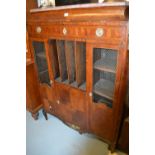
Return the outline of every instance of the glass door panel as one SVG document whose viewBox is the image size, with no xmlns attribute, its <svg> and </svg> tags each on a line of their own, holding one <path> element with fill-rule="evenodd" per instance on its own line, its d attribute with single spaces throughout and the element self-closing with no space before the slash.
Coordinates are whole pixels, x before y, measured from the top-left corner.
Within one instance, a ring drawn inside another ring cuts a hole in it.
<svg viewBox="0 0 155 155">
<path fill-rule="evenodd" d="M 44 42 L 33 41 L 33 45 L 35 60 L 37 67 L 38 75 L 41 83 L 45 83 L 49 85 L 50 85 L 50 80 L 48 71 L 48 67 L 46 57 Z"/>
<path fill-rule="evenodd" d="M 116 50 L 100 48 L 94 48 L 93 51 L 93 102 L 97 103 L 101 103 L 105 104 L 110 107 L 112 107 L 112 105 L 114 97 L 115 76 L 116 72 L 117 60 L 117 54 L 118 52 Z"/>
</svg>

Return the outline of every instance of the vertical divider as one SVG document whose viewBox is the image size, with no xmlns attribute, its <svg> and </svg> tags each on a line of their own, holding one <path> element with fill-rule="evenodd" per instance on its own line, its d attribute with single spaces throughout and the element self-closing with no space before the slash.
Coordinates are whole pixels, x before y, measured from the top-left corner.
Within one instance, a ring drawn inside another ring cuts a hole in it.
<svg viewBox="0 0 155 155">
<path fill-rule="evenodd" d="M 59 68 L 60 74 L 60 78 L 61 82 L 65 81 L 67 78 L 67 74 L 66 61 L 65 56 L 66 58 L 65 53 L 65 42 L 62 40 L 56 40 L 56 43 L 58 55 Z"/>
<path fill-rule="evenodd" d="M 75 62 L 74 47 L 74 42 L 72 41 L 65 41 L 65 52 L 66 58 L 67 70 L 68 76 L 69 84 L 73 83 L 75 80 Z"/>
</svg>

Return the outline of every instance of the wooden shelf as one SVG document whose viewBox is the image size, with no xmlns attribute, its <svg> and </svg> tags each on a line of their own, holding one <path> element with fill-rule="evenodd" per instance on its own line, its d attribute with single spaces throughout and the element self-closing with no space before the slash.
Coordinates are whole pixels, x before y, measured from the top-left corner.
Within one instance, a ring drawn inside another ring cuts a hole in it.
<svg viewBox="0 0 155 155">
<path fill-rule="evenodd" d="M 55 79 L 57 82 L 69 85 L 75 88 L 81 89 L 82 90 L 86 90 L 86 83 L 85 82 L 78 87 L 78 85 L 76 81 L 75 81 L 71 83 L 70 84 L 68 79 L 66 79 L 66 80 L 62 82 L 60 77 L 59 77 Z"/>
<path fill-rule="evenodd" d="M 44 71 L 39 72 L 39 74 L 45 74 L 43 73 L 48 72 L 48 70 L 44 70 Z"/>
<path fill-rule="evenodd" d="M 35 55 L 38 56 L 38 57 L 46 59 L 46 56 L 44 52 L 40 52 Z"/>
<path fill-rule="evenodd" d="M 113 100 L 114 87 L 114 83 L 108 80 L 102 79 L 101 79 L 95 84 L 94 89 L 94 91 L 93 92 L 108 99 Z"/>
<path fill-rule="evenodd" d="M 94 68 L 99 70 L 113 73 L 116 73 L 116 60 L 108 59 L 102 59 L 104 58 L 97 60 L 94 64 Z"/>
<path fill-rule="evenodd" d="M 86 90 L 86 82 L 84 82 L 84 83 L 80 85 L 79 89 L 84 90 Z"/>
</svg>

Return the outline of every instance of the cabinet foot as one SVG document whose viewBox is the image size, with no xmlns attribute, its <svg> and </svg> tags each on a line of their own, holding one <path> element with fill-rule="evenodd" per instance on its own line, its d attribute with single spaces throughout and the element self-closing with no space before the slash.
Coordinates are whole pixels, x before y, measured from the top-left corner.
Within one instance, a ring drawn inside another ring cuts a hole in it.
<svg viewBox="0 0 155 155">
<path fill-rule="evenodd" d="M 109 151 L 108 154 L 109 155 L 118 155 L 118 153 Z"/>
<path fill-rule="evenodd" d="M 34 120 L 38 120 L 39 114 L 39 112 L 35 113 L 31 113 L 31 114 L 34 119 Z"/>
<path fill-rule="evenodd" d="M 43 108 L 42 112 L 46 120 L 48 120 L 48 117 L 46 112 Z"/>
<path fill-rule="evenodd" d="M 115 152 L 116 143 L 111 143 L 108 148 L 108 150 L 112 153 L 114 153 Z M 116 154 L 114 154 L 114 155 L 115 155 Z M 113 154 L 112 154 L 112 155 L 113 155 Z"/>
</svg>

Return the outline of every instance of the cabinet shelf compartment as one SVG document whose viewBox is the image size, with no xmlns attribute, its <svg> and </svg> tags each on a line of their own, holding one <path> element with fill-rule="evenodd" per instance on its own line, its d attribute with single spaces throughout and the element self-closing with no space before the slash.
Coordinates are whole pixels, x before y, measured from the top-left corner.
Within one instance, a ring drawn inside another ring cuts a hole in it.
<svg viewBox="0 0 155 155">
<path fill-rule="evenodd" d="M 36 56 L 42 58 L 46 59 L 46 56 L 44 52 L 39 52 L 41 53 L 37 53 Z"/>
<path fill-rule="evenodd" d="M 32 45 L 33 43 L 33 45 L 35 60 L 37 67 L 38 75 L 41 83 L 45 83 L 49 85 L 50 85 L 50 80 L 48 71 L 48 67 L 46 58 L 45 51 L 44 42 L 38 41 L 33 41 Z"/>
<path fill-rule="evenodd" d="M 112 108 L 112 100 L 110 100 L 104 97 L 94 93 L 93 98 L 93 99 L 95 103 L 105 104 L 109 107 Z"/>
<path fill-rule="evenodd" d="M 116 62 L 116 61 L 111 60 L 113 59 L 106 59 L 102 58 L 98 60 L 97 60 L 94 65 L 94 68 L 99 70 L 104 71 L 115 73 L 116 73 L 116 68 L 115 70 Z"/>
<path fill-rule="evenodd" d="M 49 40 L 48 45 L 49 43 L 49 57 L 51 61 L 51 65 L 53 73 L 53 75 L 55 79 L 60 78 L 59 64 L 58 59 L 58 54 L 57 49 L 56 40 Z"/>
<path fill-rule="evenodd" d="M 86 86 L 86 46 L 85 42 L 75 42 L 75 56 L 76 72 L 76 81 L 79 88 L 81 87 L 82 84 L 82 86 L 82 87 L 85 91 L 86 88 L 83 87 L 84 86 Z"/>
<path fill-rule="evenodd" d="M 116 50 L 108 49 L 99 48 L 95 48 L 94 51 L 94 69 L 97 69 L 101 71 L 111 72 L 112 73 L 116 73 L 117 57 L 117 52 Z"/>
<path fill-rule="evenodd" d="M 65 81 L 67 78 L 67 69 L 66 62 L 65 47 L 65 41 L 61 40 L 56 40 L 57 50 L 58 60 L 59 66 L 60 76 L 61 82 Z"/>
<path fill-rule="evenodd" d="M 114 91 L 116 71 L 117 59 L 117 52 L 113 50 L 109 49 L 98 48 L 94 48 L 93 59 L 93 101 L 96 103 L 103 103 L 110 107 L 112 107 L 112 105 L 114 98 Z"/>
<path fill-rule="evenodd" d="M 72 41 L 65 41 L 65 50 L 66 60 L 67 68 L 68 78 L 69 84 L 73 83 L 75 80 L 75 59 L 74 50 L 75 52 L 74 47 L 75 49 L 74 42 Z"/>
<path fill-rule="evenodd" d="M 55 80 L 58 82 L 70 85 L 71 86 L 82 90 L 86 90 L 86 46 L 85 42 L 68 41 L 64 40 L 50 40 L 49 43 L 49 52 L 50 60 Z"/>
<path fill-rule="evenodd" d="M 61 77 L 59 77 L 55 79 L 56 81 L 61 83 L 69 85 L 75 88 L 77 88 L 81 90 L 86 90 L 86 83 L 85 82 L 78 87 L 77 82 L 75 81 L 71 83 L 70 84 L 67 78 L 66 80 L 62 82 L 60 78 Z"/>
<path fill-rule="evenodd" d="M 104 79 L 100 79 L 99 82 L 98 80 L 94 86 L 94 88 L 93 92 L 99 95 L 108 99 L 113 100 L 113 93 L 114 87 L 114 83 L 108 80 Z"/>
<path fill-rule="evenodd" d="M 44 71 L 43 71 L 39 73 L 40 81 L 42 83 L 48 83 L 48 85 L 50 80 L 49 77 L 48 70 Z"/>
</svg>

